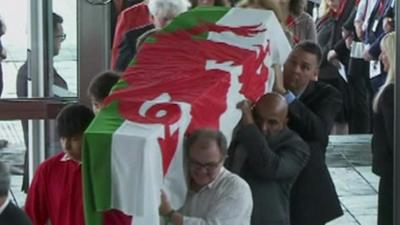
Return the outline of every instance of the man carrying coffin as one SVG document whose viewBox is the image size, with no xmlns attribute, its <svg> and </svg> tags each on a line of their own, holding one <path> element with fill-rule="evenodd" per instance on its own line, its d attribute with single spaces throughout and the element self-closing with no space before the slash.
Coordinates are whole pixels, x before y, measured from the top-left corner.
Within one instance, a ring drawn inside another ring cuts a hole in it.
<svg viewBox="0 0 400 225">
<path fill-rule="evenodd" d="M 161 204 L 159 210 L 161 215 L 174 225 L 249 225 L 252 208 L 253 205 L 250 188 L 246 182 L 238 176 L 226 170 L 223 166 L 227 153 L 227 145 L 226 140 L 221 132 L 208 129 L 199 129 L 191 134 L 186 141 L 185 148 L 188 165 L 190 179 L 189 190 L 186 200 L 182 208 L 178 211 L 172 209 L 167 196 L 162 191 L 161 200 Z"/>
<path fill-rule="evenodd" d="M 249 183 L 253 195 L 254 203 L 254 208 L 251 220 L 251 225 L 290 225 L 289 202 L 291 188 L 300 172 L 308 161 L 309 153 L 309 149 L 306 143 L 293 131 L 287 128 L 288 105 L 285 100 L 280 94 L 270 93 L 261 97 L 252 109 L 249 101 L 243 101 L 238 104 L 243 113 L 241 123 L 229 151 L 228 168 L 232 171 L 237 173 Z"/>
</svg>

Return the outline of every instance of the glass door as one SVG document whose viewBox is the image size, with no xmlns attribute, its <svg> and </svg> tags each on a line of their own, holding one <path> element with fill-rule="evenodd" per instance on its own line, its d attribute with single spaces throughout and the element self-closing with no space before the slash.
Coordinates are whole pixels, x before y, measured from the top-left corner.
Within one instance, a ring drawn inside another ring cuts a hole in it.
<svg viewBox="0 0 400 225">
<path fill-rule="evenodd" d="M 13 176 L 12 184 L 15 196 L 15 200 L 19 206 L 23 206 L 25 199 L 25 193 L 18 191 L 26 188 L 38 164 L 46 158 L 60 151 L 58 137 L 56 136 L 54 119 L 58 112 L 66 103 L 78 100 L 77 41 L 77 1 L 65 0 L 52 1 L 26 0 L 17 1 L 9 0 L 1 0 L 0 5 L 0 14 L 2 23 L 1 36 L 1 69 L 3 87 L 0 99 L 0 160 L 6 162 L 11 168 Z"/>
</svg>

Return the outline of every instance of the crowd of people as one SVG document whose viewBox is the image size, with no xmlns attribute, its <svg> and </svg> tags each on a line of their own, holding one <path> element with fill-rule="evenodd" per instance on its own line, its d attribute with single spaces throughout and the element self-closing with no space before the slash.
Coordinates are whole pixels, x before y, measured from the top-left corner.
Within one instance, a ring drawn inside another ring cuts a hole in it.
<svg viewBox="0 0 400 225">
<path fill-rule="evenodd" d="M 314 22 L 306 7 L 307 0 L 245 0 L 237 3 L 238 7 L 273 10 L 293 48 L 283 65 L 271 65 L 275 75 L 272 92 L 264 95 L 255 102 L 245 100 L 237 103 L 237 107 L 242 113 L 242 119 L 235 129 L 230 144 L 220 131 L 207 128 L 197 130 L 187 135 L 184 145 L 185 158 L 188 163 L 189 189 L 184 205 L 178 209 L 172 208 L 168 196 L 161 190 L 159 213 L 169 223 L 174 225 L 205 224 L 278 225 L 322 225 L 343 215 L 338 196 L 325 161 L 326 150 L 330 133 L 373 133 L 372 145 L 373 161 L 371 170 L 380 177 L 378 201 L 378 225 L 393 225 L 393 165 L 395 56 L 396 36 L 394 32 L 394 0 L 321 0 L 318 20 Z M 119 13 L 115 26 L 112 50 L 112 70 L 101 73 L 93 79 L 88 89 L 93 111 L 81 104 L 67 105 L 57 116 L 57 129 L 62 151 L 41 163 L 35 174 L 28 192 L 25 208 L 26 217 L 22 211 L 13 205 L 8 194 L 10 187 L 10 176 L 7 167 L 0 162 L 0 224 L 24 224 L 45 225 L 49 220 L 52 225 L 84 224 L 81 159 L 83 133 L 99 110 L 104 106 L 103 102 L 123 71 L 128 67 L 146 37 L 160 30 L 177 16 L 195 6 L 232 6 L 233 2 L 220 0 L 199 0 L 195 2 L 184 0 L 146 0 L 125 7 L 120 1 L 114 1 L 114 6 Z M 104 224 L 125 224 L 133 218 L 115 211 L 110 211 L 104 215 Z M 59 50 L 63 32 L 60 27 L 63 19 L 54 13 L 55 38 L 61 38 L 54 50 Z M 55 85 L 67 88 L 66 84 L 57 84 L 54 78 Z"/>
</svg>

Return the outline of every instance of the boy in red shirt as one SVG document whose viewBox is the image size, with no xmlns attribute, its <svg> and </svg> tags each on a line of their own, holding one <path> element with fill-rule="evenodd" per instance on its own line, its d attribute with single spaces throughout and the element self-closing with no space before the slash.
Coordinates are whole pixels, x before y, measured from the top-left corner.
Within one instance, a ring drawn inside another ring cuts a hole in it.
<svg viewBox="0 0 400 225">
<path fill-rule="evenodd" d="M 81 166 L 81 146 L 83 133 L 89 125 L 94 117 L 94 113 L 84 105 L 74 104 L 65 107 L 57 117 L 57 128 L 63 150 L 64 151 L 46 160 L 40 164 L 36 172 L 29 190 L 25 207 L 26 212 L 32 221 L 34 225 L 45 225 L 49 220 L 52 225 L 84 225 L 82 185 Z"/>
</svg>

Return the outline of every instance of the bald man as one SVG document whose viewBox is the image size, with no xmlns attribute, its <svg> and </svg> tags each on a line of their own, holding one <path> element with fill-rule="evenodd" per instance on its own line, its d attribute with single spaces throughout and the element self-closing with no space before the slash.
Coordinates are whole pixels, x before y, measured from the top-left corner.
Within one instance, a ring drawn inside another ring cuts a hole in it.
<svg viewBox="0 0 400 225">
<path fill-rule="evenodd" d="M 307 163 L 309 155 L 309 149 L 307 144 L 294 132 L 287 128 L 288 105 L 285 99 L 280 94 L 270 93 L 261 97 L 252 110 L 250 101 L 244 101 L 238 104 L 238 108 L 243 112 L 242 121 L 229 150 L 229 157 L 227 163 L 227 168 L 238 174 L 246 180 L 250 186 L 254 202 L 251 221 L 251 225 L 290 225 L 289 205 L 290 191 L 292 186 L 301 170 Z"/>
</svg>

